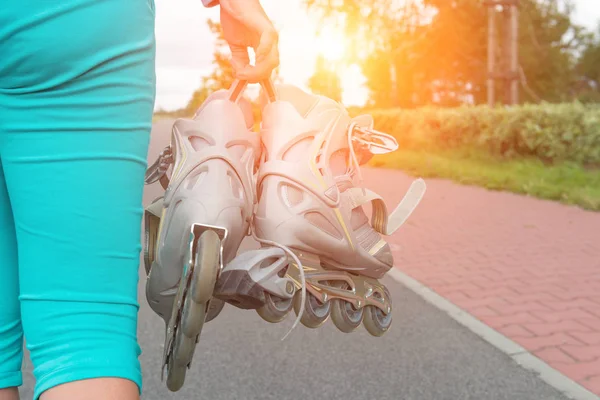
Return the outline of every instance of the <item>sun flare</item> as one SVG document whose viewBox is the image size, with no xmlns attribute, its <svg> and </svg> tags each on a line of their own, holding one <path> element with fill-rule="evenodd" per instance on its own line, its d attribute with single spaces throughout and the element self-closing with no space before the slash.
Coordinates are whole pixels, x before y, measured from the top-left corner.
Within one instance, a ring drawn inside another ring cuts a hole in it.
<svg viewBox="0 0 600 400">
<path fill-rule="evenodd" d="M 317 50 L 319 55 L 320 55 L 329 61 L 334 62 L 340 61 L 346 54 L 346 38 L 341 33 L 330 27 L 325 27 L 317 36 Z"/>
</svg>

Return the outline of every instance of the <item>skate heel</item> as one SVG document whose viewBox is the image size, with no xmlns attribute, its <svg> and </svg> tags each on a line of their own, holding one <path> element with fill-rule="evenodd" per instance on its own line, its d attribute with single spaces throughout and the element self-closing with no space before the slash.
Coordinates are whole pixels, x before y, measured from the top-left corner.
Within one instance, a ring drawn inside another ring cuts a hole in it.
<svg viewBox="0 0 600 400">
<path fill-rule="evenodd" d="M 239 270 L 227 271 L 222 273 L 215 289 L 215 297 L 239 308 L 244 309 L 257 309 L 265 304 L 265 297 L 263 288 L 258 283 L 254 282 L 247 271 Z"/>
<path fill-rule="evenodd" d="M 279 322 L 288 314 L 292 307 L 292 300 L 296 287 L 292 278 L 286 275 L 289 263 L 286 255 L 280 248 L 261 248 L 254 250 L 247 251 L 239 255 L 226 265 L 221 273 L 214 292 L 214 297 L 242 309 L 255 309 L 261 317 L 269 322 Z"/>
<path fill-rule="evenodd" d="M 167 367 L 167 388 L 175 393 L 183 386 L 187 370 L 191 363 L 198 338 L 206 321 L 209 306 L 221 266 L 222 241 L 227 235 L 227 230 L 195 224 L 191 228 L 185 261 L 180 282 L 167 328 L 167 334 L 163 365 Z"/>
<path fill-rule="evenodd" d="M 205 100 L 192 119 L 179 117 L 173 124 L 170 143 L 161 153 L 157 161 L 147 168 L 145 179 L 147 185 L 158 181 L 165 191 L 163 197 L 155 200 L 145 211 L 144 263 L 148 277 L 146 284 L 146 298 L 153 311 L 163 318 L 167 327 L 162 367 L 170 391 L 177 391 L 182 387 L 204 324 L 217 317 L 226 302 L 213 296 L 224 263 L 228 264 L 238 251 L 241 242 L 248 232 L 256 198 L 254 179 L 256 166 L 261 153 L 259 134 L 253 130 L 254 120 L 251 104 L 241 96 L 248 82 L 235 81 L 229 90 L 218 90 Z M 225 274 L 224 298 L 255 308 L 261 306 L 260 295 L 244 277 L 237 277 Z M 238 291 L 237 297 L 232 295 L 232 290 Z M 262 86 L 271 87 L 269 81 Z"/>
</svg>

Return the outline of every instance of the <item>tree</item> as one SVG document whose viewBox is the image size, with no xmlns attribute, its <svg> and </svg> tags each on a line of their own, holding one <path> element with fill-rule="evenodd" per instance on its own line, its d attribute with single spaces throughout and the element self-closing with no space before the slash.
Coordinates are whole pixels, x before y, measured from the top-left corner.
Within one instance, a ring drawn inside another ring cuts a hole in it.
<svg viewBox="0 0 600 400">
<path fill-rule="evenodd" d="M 213 60 L 212 64 L 214 68 L 210 75 L 203 77 L 201 86 L 193 94 L 186 108 L 186 114 L 193 115 L 211 93 L 221 89 L 228 89 L 231 85 L 235 77 L 233 68 L 230 61 L 231 57 L 228 45 L 224 38 L 220 23 L 208 19 L 207 23 L 211 31 L 216 37 L 215 49 L 213 55 Z"/>
<path fill-rule="evenodd" d="M 342 89 L 340 80 L 337 74 L 330 68 L 328 68 L 326 61 L 322 56 L 318 56 L 316 62 L 315 72 L 309 79 L 308 86 L 314 93 L 328 97 L 340 103 L 342 99 Z"/>
<path fill-rule="evenodd" d="M 367 50 L 368 56 L 361 64 L 371 94 L 369 104 L 376 107 L 398 106 L 408 108 L 431 104 L 453 106 L 467 101 L 481 103 L 485 102 L 487 71 L 487 7 L 479 0 L 304 0 L 307 7 L 318 12 L 323 21 L 343 20 L 343 27 L 351 42 L 358 48 Z M 528 90 L 521 96 L 523 101 L 562 101 L 568 98 L 574 78 L 575 55 L 581 48 L 585 36 L 582 28 L 572 22 L 573 4 L 571 0 L 521 0 L 519 19 L 519 55 L 522 77 L 526 78 Z"/>
<path fill-rule="evenodd" d="M 523 95 L 525 101 L 536 101 L 536 97 L 549 102 L 559 102 L 571 99 L 571 88 L 576 77 L 574 67 L 576 63 L 576 55 L 585 43 L 586 37 L 584 28 L 575 24 L 572 19 L 574 8 L 572 0 L 522 0 L 520 11 L 519 59 L 521 67 L 529 85 L 536 96 L 531 95 L 525 91 Z"/>
<path fill-rule="evenodd" d="M 583 51 L 581 56 L 578 61 L 576 69 L 578 76 L 578 83 L 576 87 L 578 98 L 583 102 L 593 102 L 600 103 L 600 24 L 599 24 L 595 35 L 591 36 Z"/>
<path fill-rule="evenodd" d="M 486 94 L 485 87 L 487 76 L 487 10 L 479 0 L 457 0 L 453 1 L 431 0 L 425 0 L 425 4 L 432 10 L 432 16 L 430 22 L 422 28 L 422 45 L 418 68 L 424 76 L 423 83 L 428 89 L 428 100 L 441 105 L 452 106 L 469 101 L 476 103 L 481 103 L 485 100 Z"/>
</svg>

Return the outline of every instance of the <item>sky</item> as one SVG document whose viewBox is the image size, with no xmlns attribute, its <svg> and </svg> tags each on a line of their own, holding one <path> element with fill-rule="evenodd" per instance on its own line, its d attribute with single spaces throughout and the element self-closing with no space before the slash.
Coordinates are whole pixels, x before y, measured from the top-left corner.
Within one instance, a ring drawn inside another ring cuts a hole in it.
<svg viewBox="0 0 600 400">
<path fill-rule="evenodd" d="M 157 89 L 155 109 L 174 110 L 185 106 L 193 93 L 200 85 L 202 76 L 209 74 L 212 69 L 212 55 L 214 48 L 214 37 L 209 30 L 205 20 L 210 19 L 219 20 L 219 7 L 206 9 L 200 0 L 156 0 L 156 25 L 155 29 L 157 45 L 156 56 Z M 343 43 L 331 32 L 323 37 L 317 37 L 317 19 L 309 15 L 302 4 L 302 0 L 262 0 L 261 3 L 280 34 L 280 76 L 286 82 L 305 88 L 307 81 L 314 71 L 315 60 L 319 52 L 331 54 L 337 49 L 336 42 Z M 348 105 L 360 105 L 364 103 L 367 93 L 364 84 L 364 78 L 356 65 L 339 71 L 343 87 L 343 102 Z M 576 6 L 575 21 L 593 30 L 600 21 L 600 0 L 575 0 Z"/>
</svg>

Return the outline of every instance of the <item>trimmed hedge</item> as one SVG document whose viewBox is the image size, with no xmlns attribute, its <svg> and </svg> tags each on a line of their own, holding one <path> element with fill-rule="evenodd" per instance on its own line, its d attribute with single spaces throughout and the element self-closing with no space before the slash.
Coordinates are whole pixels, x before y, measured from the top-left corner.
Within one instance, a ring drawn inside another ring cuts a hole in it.
<svg viewBox="0 0 600 400">
<path fill-rule="evenodd" d="M 488 152 L 494 155 L 509 158 L 521 156 L 533 156 L 545 162 L 571 161 L 596 166 L 600 165 L 600 106 L 575 103 L 566 104 L 548 104 L 490 108 L 486 106 L 468 106 L 450 109 L 438 108 L 425 108 L 413 110 L 404 110 L 392 109 L 367 111 L 375 119 L 375 129 L 388 133 L 397 138 L 400 146 L 406 149 L 435 150 L 471 149 Z"/>
</svg>

